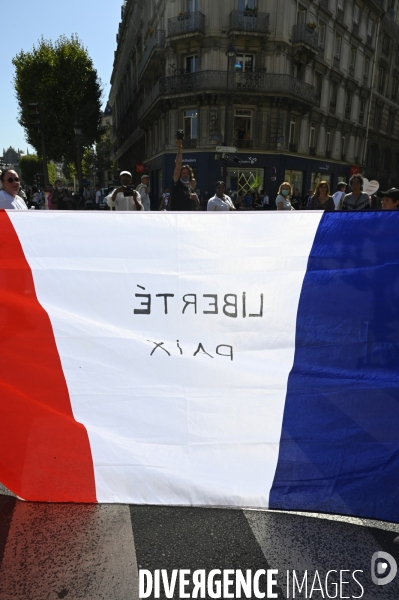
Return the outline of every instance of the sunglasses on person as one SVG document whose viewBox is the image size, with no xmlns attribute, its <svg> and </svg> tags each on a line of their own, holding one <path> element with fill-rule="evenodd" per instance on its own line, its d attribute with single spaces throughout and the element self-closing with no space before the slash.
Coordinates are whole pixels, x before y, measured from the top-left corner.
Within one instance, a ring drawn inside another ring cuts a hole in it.
<svg viewBox="0 0 399 600">
<path fill-rule="evenodd" d="M 20 182 L 20 178 L 18 177 L 13 177 L 15 178 L 10 177 L 6 179 L 8 183 L 13 183 L 14 181 L 16 182 Z"/>
</svg>

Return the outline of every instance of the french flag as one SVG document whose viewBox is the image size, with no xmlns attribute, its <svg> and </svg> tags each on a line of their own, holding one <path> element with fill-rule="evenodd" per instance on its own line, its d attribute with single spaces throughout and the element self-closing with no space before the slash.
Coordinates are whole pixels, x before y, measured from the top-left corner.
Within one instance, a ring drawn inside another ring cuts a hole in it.
<svg viewBox="0 0 399 600">
<path fill-rule="evenodd" d="M 253 507 L 337 513 L 393 521 L 399 521 L 399 263 L 397 248 L 399 212 L 322 213 L 318 212 L 154 214 L 0 211 L 0 481 L 22 499 L 34 501 Z"/>
</svg>

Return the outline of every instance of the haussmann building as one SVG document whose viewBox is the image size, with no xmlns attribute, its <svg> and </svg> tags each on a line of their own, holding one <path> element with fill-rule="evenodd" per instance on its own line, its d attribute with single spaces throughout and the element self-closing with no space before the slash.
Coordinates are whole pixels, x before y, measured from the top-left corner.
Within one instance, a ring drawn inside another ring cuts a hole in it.
<svg viewBox="0 0 399 600">
<path fill-rule="evenodd" d="M 226 176 L 228 186 L 243 194 L 249 189 L 265 189 L 273 198 L 281 181 L 288 180 L 304 194 L 321 179 L 326 179 L 334 190 L 339 180 L 348 180 L 351 172 L 361 172 L 370 179 L 378 179 L 382 186 L 398 185 L 399 160 L 398 111 L 399 39 L 395 5 L 384 0 L 226 0 L 219 2 L 204 0 L 127 0 L 123 6 L 111 81 L 110 101 L 113 117 L 113 157 L 117 169 L 132 169 L 138 182 L 143 163 L 151 178 L 152 198 L 155 207 L 163 189 L 170 186 L 176 154 L 175 130 L 184 130 L 184 162 L 193 167 L 201 192 L 213 190 L 214 182 Z M 216 148 L 223 145 L 236 148 L 240 164 L 223 161 Z"/>
</svg>

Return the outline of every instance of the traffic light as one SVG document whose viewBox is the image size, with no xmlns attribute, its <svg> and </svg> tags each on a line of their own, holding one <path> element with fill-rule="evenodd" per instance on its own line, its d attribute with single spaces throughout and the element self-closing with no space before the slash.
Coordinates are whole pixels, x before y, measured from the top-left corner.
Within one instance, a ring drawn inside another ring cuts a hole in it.
<svg viewBox="0 0 399 600">
<path fill-rule="evenodd" d="M 40 107 L 39 103 L 29 103 L 29 108 L 33 111 L 29 113 L 30 119 L 31 117 L 30 125 L 33 127 L 37 128 L 40 133 L 41 123 L 41 116 Z"/>
</svg>

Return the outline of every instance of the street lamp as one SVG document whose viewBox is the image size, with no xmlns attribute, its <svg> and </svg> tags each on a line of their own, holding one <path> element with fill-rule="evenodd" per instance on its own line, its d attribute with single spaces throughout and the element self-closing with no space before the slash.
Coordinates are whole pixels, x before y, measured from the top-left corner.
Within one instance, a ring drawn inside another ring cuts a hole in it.
<svg viewBox="0 0 399 600">
<path fill-rule="evenodd" d="M 225 113 L 224 141 L 224 146 L 228 146 L 229 140 L 228 126 L 229 124 L 228 116 L 229 96 L 231 65 L 231 60 L 236 58 L 237 54 L 237 51 L 231 41 L 230 44 L 225 53 L 227 57 L 226 87 Z M 227 186 L 226 180 L 227 176 L 227 164 L 224 160 L 223 167 L 223 180 Z"/>
</svg>

